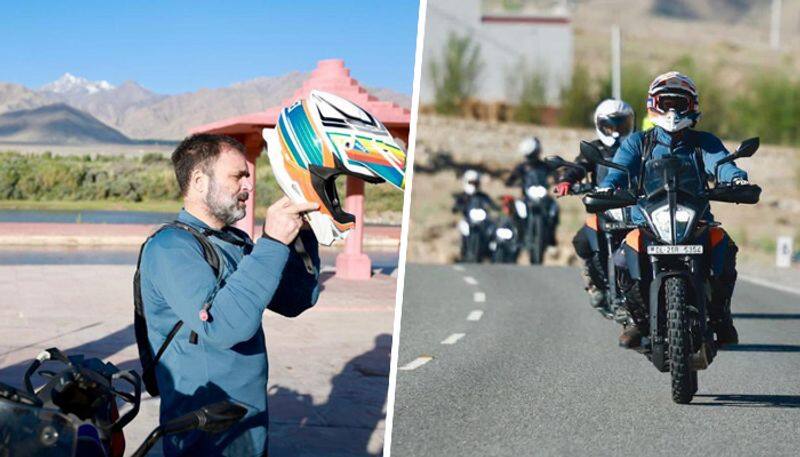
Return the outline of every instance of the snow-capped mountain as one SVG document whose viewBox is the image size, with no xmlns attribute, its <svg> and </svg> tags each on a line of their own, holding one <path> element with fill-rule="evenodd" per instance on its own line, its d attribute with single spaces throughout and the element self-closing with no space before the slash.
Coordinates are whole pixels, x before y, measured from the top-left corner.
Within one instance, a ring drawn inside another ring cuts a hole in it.
<svg viewBox="0 0 800 457">
<path fill-rule="evenodd" d="M 83 93 L 94 94 L 103 91 L 108 91 L 112 90 L 116 87 L 104 80 L 96 81 L 91 81 L 85 78 L 73 75 L 69 73 L 66 73 L 57 80 L 41 87 L 42 91 L 60 94 L 68 94 Z"/>
<path fill-rule="evenodd" d="M 309 74 L 300 72 L 291 72 L 281 76 L 261 77 L 224 87 L 172 95 L 157 94 L 132 81 L 127 81 L 115 86 L 106 81 L 93 81 L 67 73 L 55 81 L 35 90 L 16 84 L 0 82 L 0 114 L 21 110 L 29 110 L 55 104 L 65 104 L 88 114 L 132 139 L 154 139 L 177 140 L 183 138 L 191 127 L 233 116 L 258 111 L 277 104 L 293 94 L 302 84 Z M 410 97 L 387 89 L 371 88 L 368 90 L 383 100 L 395 102 L 404 107 L 410 107 Z M 41 116 L 46 112 L 33 110 L 25 114 L 25 119 Z M 64 116 L 65 120 L 75 116 Z M 0 132 L 0 142 L 4 133 Z"/>
</svg>

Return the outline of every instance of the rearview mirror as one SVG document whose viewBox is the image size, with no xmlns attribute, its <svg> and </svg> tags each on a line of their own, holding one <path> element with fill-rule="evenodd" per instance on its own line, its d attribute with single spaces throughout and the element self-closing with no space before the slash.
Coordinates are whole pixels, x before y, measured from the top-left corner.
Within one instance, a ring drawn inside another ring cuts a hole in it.
<svg viewBox="0 0 800 457">
<path fill-rule="evenodd" d="M 228 401 L 222 401 L 201 408 L 169 421 L 161 427 L 164 435 L 179 433 L 189 430 L 197 429 L 208 432 L 215 433 L 225 430 L 238 421 L 246 414 L 247 409 L 235 403 Z"/>
<path fill-rule="evenodd" d="M 131 457 L 144 457 L 155 444 L 160 437 L 179 433 L 191 430 L 199 430 L 211 433 L 216 433 L 226 430 L 243 418 L 247 411 L 245 407 L 230 401 L 222 401 L 201 408 L 169 421 L 153 430 Z"/>
<path fill-rule="evenodd" d="M 734 154 L 738 158 L 742 158 L 751 157 L 758 149 L 760 145 L 760 141 L 759 137 L 755 137 L 743 141 Z"/>
<path fill-rule="evenodd" d="M 586 141 L 580 141 L 580 151 L 582 155 L 600 165 L 622 171 L 626 175 L 628 187 L 629 189 L 631 186 L 631 180 L 629 171 L 623 166 L 608 160 L 604 158 L 601 152 L 597 147 Z"/>
<path fill-rule="evenodd" d="M 759 137 L 754 137 L 743 141 L 734 153 L 723 158 L 716 163 L 714 171 L 714 175 L 717 182 L 719 182 L 719 174 L 718 172 L 721 165 L 731 162 L 739 158 L 743 158 L 752 157 L 758 149 L 760 145 L 760 141 Z"/>
<path fill-rule="evenodd" d="M 557 155 L 549 155 L 551 156 L 546 156 L 543 160 L 548 163 L 554 166 L 555 167 L 559 167 L 567 165 L 568 163 L 566 160 L 561 157 Z"/>
<path fill-rule="evenodd" d="M 596 162 L 600 162 L 604 160 L 602 154 L 598 148 L 590 143 L 586 141 L 580 141 L 580 153 L 585 157 L 591 160 Z"/>
<path fill-rule="evenodd" d="M 572 162 L 568 161 L 557 155 L 552 155 L 544 158 L 544 161 L 549 164 L 555 168 L 567 167 L 574 168 L 578 168 L 583 169 L 580 166 Z"/>
</svg>

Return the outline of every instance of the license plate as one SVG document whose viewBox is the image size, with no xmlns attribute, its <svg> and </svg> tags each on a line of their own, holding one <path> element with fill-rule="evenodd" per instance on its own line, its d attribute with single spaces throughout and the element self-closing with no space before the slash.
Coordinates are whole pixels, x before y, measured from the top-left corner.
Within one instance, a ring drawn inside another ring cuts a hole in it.
<svg viewBox="0 0 800 457">
<path fill-rule="evenodd" d="M 680 255 L 703 254 L 703 245 L 651 245 L 647 247 L 647 253 L 650 255 Z"/>
</svg>

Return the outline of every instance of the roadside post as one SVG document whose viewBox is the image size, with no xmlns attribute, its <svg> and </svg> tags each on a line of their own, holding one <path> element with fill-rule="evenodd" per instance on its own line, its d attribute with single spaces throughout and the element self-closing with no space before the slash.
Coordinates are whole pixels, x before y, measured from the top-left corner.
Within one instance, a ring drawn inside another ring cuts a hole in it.
<svg viewBox="0 0 800 457">
<path fill-rule="evenodd" d="M 776 266 L 780 268 L 787 268 L 791 267 L 793 248 L 793 238 L 789 236 L 782 236 L 777 238 L 776 249 Z"/>
</svg>

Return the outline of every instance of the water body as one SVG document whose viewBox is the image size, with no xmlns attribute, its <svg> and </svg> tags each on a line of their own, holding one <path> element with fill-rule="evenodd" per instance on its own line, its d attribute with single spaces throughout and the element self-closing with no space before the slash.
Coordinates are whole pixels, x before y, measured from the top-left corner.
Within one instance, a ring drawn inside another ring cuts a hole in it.
<svg viewBox="0 0 800 457">
<path fill-rule="evenodd" d="M 157 225 L 175 220 L 177 213 L 167 212 L 120 211 L 110 210 L 62 211 L 52 210 L 0 210 L 0 223 L 8 222 L 23 223 L 76 223 L 99 224 L 134 224 Z M 264 218 L 256 218 L 256 226 L 263 225 Z M 366 225 L 377 226 L 390 226 L 393 224 L 373 224 L 369 223 Z"/>
<path fill-rule="evenodd" d="M 177 213 L 129 211 L 96 210 L 88 211 L 54 211 L 0 210 L 0 222 L 13 222 L 56 223 L 127 224 L 141 224 L 152 225 L 166 223 L 175 219 Z"/>
<path fill-rule="evenodd" d="M 74 247 L 48 246 L 46 247 L 0 247 L 0 265 L 135 265 L 138 257 L 138 247 Z M 397 268 L 398 262 L 398 252 L 378 250 L 367 252 L 373 263 L 373 268 L 389 272 Z M 335 265 L 335 258 L 339 251 L 331 249 L 325 249 L 320 252 L 322 265 L 329 267 Z"/>
</svg>

